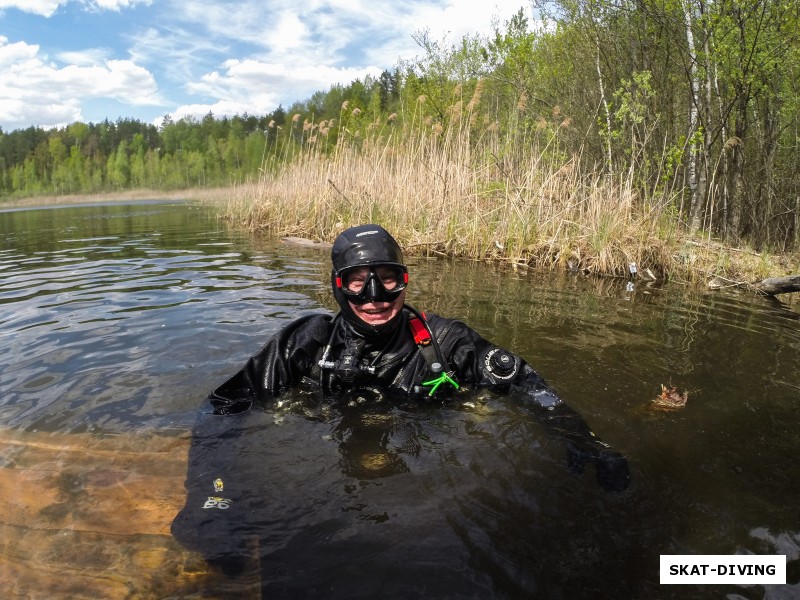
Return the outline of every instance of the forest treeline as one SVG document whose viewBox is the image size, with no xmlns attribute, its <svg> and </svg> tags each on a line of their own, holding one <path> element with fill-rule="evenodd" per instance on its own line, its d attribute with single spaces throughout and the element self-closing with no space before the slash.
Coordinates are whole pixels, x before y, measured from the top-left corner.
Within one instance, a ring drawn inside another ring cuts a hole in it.
<svg viewBox="0 0 800 600">
<path fill-rule="evenodd" d="M 439 151 L 457 148 L 448 168 L 465 162 L 482 176 L 473 193 L 503 198 L 512 211 L 532 210 L 530 169 L 547 164 L 550 175 L 611 183 L 626 191 L 626 199 L 692 233 L 703 232 L 726 241 L 772 251 L 800 249 L 800 0 L 560 0 L 536 3 L 537 19 L 527 19 L 522 10 L 487 36 L 466 36 L 454 44 L 436 40 L 425 31 L 415 34 L 420 56 L 378 76 L 335 87 L 267 115 L 166 119 L 160 127 L 129 119 L 98 123 L 76 123 L 49 131 L 34 127 L 0 134 L 0 196 L 102 192 L 133 188 L 168 189 L 236 184 L 270 177 L 307 155 L 333 160 L 344 150 L 368 153 L 382 139 L 381 157 L 401 151 L 397 139 L 419 135 L 422 128 L 440 139 Z M 415 158 L 418 169 L 429 169 L 432 146 Z"/>
<path fill-rule="evenodd" d="M 274 119 L 282 119 L 282 108 L 268 118 L 245 115 L 219 119 L 210 114 L 202 119 L 186 118 L 174 122 L 167 116 L 160 127 L 133 119 L 120 119 L 115 122 L 88 123 L 76 122 L 66 127 L 45 130 L 36 126 L 0 134 L 0 196 L 19 196 L 108 192 L 134 188 L 162 190 L 236 183 L 258 172 L 264 158 L 266 123 Z"/>
</svg>

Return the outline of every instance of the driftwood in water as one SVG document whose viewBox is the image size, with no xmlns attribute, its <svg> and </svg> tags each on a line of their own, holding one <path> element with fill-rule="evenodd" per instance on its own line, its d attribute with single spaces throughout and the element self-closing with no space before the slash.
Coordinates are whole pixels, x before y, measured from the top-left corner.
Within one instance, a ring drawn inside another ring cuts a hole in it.
<svg viewBox="0 0 800 600">
<path fill-rule="evenodd" d="M 326 250 L 330 250 L 332 247 L 332 243 L 317 241 L 305 238 L 289 236 L 281 239 L 282 242 L 285 243 L 310 248 L 316 248 Z"/>
<path fill-rule="evenodd" d="M 768 278 L 756 283 L 752 284 L 757 291 L 766 295 L 774 295 L 795 292 L 800 292 L 800 275 L 793 275 L 791 276 L 776 278 Z"/>
<path fill-rule="evenodd" d="M 767 278 L 761 281 L 751 283 L 729 280 L 719 276 L 715 276 L 708 284 L 708 288 L 717 290 L 727 288 L 746 288 L 766 296 L 774 296 L 779 294 L 795 292 L 800 292 L 800 275 L 794 275 L 792 276 L 773 278 Z"/>
</svg>

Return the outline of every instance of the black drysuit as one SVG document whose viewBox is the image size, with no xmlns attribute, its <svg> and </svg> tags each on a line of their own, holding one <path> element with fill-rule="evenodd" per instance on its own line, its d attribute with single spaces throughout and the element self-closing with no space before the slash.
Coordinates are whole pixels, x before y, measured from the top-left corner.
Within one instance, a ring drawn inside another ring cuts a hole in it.
<svg viewBox="0 0 800 600">
<path fill-rule="evenodd" d="M 317 314 L 298 319 L 274 335 L 257 354 L 250 358 L 244 368 L 212 392 L 210 401 L 215 417 L 204 416 L 195 432 L 189 458 L 186 505 L 173 522 L 172 533 L 186 547 L 201 552 L 210 562 L 217 562 L 226 570 L 235 571 L 242 546 L 236 535 L 259 520 L 258 499 L 244 493 L 250 479 L 261 467 L 238 460 L 237 456 L 245 454 L 248 442 L 241 432 L 247 430 L 252 407 L 265 406 L 285 391 L 296 387 L 319 390 L 329 400 L 339 397 L 362 398 L 361 389 L 379 394 L 385 401 L 426 402 L 431 386 L 420 386 L 433 378 L 431 352 L 415 341 L 410 321 L 414 316 L 406 308 L 398 318 L 397 326 L 387 335 L 370 338 L 359 333 L 343 318 L 335 329 L 332 316 Z M 580 472 L 588 461 L 594 463 L 598 482 L 605 490 L 625 490 L 630 480 L 626 458 L 598 439 L 579 415 L 563 402 L 524 360 L 491 344 L 464 323 L 430 314 L 427 321 L 441 352 L 439 357 L 462 389 L 487 387 L 523 400 L 534 416 L 566 444 L 570 466 Z M 330 364 L 356 349 L 356 361 L 369 367 L 344 381 L 334 370 L 321 370 L 318 364 L 328 342 Z M 443 383 L 436 396 L 444 401 L 458 392 L 452 386 Z"/>
</svg>

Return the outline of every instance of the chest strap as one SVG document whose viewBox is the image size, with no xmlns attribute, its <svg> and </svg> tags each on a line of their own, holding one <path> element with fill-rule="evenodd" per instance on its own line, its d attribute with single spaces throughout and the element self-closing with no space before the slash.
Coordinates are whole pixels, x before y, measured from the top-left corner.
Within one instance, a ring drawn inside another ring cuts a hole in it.
<svg viewBox="0 0 800 600">
<path fill-rule="evenodd" d="M 438 356 L 432 341 L 431 335 L 426 326 L 421 319 L 415 316 L 411 316 L 409 323 L 412 333 L 414 341 L 420 350 L 426 362 L 429 372 L 433 372 L 432 365 L 435 363 L 441 363 Z M 424 313 L 420 313 L 423 319 L 425 317 Z"/>
<path fill-rule="evenodd" d="M 452 379 L 453 372 L 449 373 L 443 372 L 444 364 L 444 358 L 439 356 L 437 345 L 433 343 L 430 331 L 422 319 L 425 319 L 425 313 L 420 313 L 419 317 L 412 315 L 409 320 L 409 323 L 414 341 L 417 345 L 427 365 L 427 372 L 436 378 L 429 381 L 422 381 L 422 386 L 431 388 L 428 392 L 428 396 L 433 396 L 442 383 L 448 382 L 453 388 L 458 389 L 459 385 Z"/>
</svg>

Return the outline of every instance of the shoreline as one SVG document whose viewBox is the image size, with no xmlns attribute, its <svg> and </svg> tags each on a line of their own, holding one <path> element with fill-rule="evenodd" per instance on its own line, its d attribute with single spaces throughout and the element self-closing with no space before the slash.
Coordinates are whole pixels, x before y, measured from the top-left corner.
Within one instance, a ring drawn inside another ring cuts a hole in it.
<svg viewBox="0 0 800 600">
<path fill-rule="evenodd" d="M 232 186 L 219 188 L 192 188 L 180 190 L 161 191 L 146 189 L 128 190 L 117 192 L 82 194 L 34 196 L 22 198 L 0 200 L 0 210 L 8 208 L 14 208 L 58 206 L 65 206 L 79 204 L 96 204 L 116 202 L 159 200 L 187 200 L 213 202 L 221 202 L 234 197 L 237 188 Z"/>
<path fill-rule="evenodd" d="M 0 201 L 0 209 L 39 208 L 87 204 L 120 203 L 138 201 L 194 201 L 221 204 L 227 202 L 240 203 L 243 197 L 255 193 L 256 185 L 248 191 L 243 190 L 250 185 L 241 185 L 213 188 L 191 188 L 180 190 L 163 191 L 143 189 L 106 193 L 38 196 Z M 706 281 L 699 286 L 707 289 L 747 289 L 765 278 L 756 276 L 752 263 L 754 259 L 763 258 L 761 254 L 746 249 L 723 245 L 715 241 L 697 241 L 685 240 L 684 249 L 693 249 L 692 254 L 713 251 L 715 255 L 725 254 L 727 260 L 737 264 L 737 271 L 748 279 L 727 278 L 701 268 Z M 797 263 L 798 257 L 791 252 L 778 255 L 766 254 L 773 263 L 769 277 L 781 277 L 800 270 L 800 264 L 793 270 L 789 265 Z M 505 264 L 509 269 L 535 272 L 539 270 L 535 266 L 518 263 L 513 257 L 495 256 L 486 263 Z M 682 282 L 672 277 L 662 278 L 645 276 L 644 281 Z M 780 298 L 792 306 L 800 294 L 789 293 Z M 240 222 L 236 218 L 227 219 L 243 229 L 253 230 L 253 226 Z M 312 235 L 307 236 L 299 230 L 293 238 L 317 238 Z"/>
</svg>

